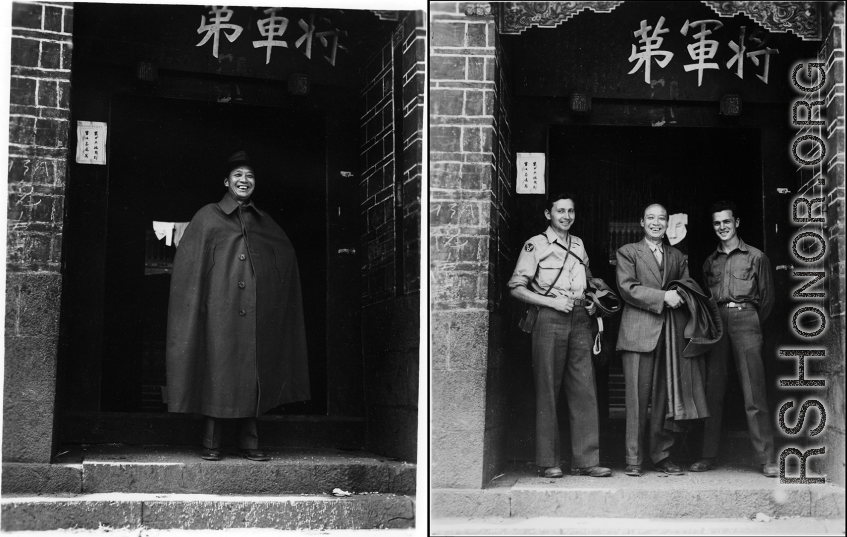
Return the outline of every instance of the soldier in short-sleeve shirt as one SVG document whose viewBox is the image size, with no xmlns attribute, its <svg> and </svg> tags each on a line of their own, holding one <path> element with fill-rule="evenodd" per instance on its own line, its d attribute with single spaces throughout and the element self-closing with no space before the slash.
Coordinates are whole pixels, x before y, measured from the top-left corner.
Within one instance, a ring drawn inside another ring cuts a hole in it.
<svg viewBox="0 0 847 537">
<path fill-rule="evenodd" d="M 560 441 L 556 408 L 560 392 L 563 387 L 568 402 L 573 460 L 571 473 L 599 477 L 611 476 L 611 470 L 599 466 L 599 423 L 592 355 L 592 329 L 594 305 L 585 302 L 587 256 L 582 240 L 569 233 L 575 217 L 574 200 L 569 194 L 561 194 L 550 199 L 545 215 L 551 224 L 544 233 L 530 238 L 523 246 L 514 272 L 508 283 L 512 295 L 522 301 L 539 307 L 538 317 L 532 333 L 532 352 L 536 397 L 536 463 L 546 477 L 563 477 L 560 465 Z"/>
</svg>

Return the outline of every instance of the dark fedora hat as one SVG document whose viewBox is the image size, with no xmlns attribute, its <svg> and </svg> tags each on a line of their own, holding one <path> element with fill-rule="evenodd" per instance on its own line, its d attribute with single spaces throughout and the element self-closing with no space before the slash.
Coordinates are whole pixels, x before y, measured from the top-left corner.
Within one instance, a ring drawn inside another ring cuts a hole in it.
<svg viewBox="0 0 847 537">
<path fill-rule="evenodd" d="M 249 157 L 245 151 L 238 151 L 229 157 L 225 170 L 227 175 L 233 170 L 241 166 L 248 166 L 253 167 L 252 162 Z"/>
</svg>

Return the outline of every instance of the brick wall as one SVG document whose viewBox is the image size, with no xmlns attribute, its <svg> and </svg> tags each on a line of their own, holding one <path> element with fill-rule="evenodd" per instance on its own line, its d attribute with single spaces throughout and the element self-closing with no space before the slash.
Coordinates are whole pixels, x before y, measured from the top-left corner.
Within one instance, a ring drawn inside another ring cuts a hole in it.
<svg viewBox="0 0 847 537">
<path fill-rule="evenodd" d="M 401 20 L 391 41 L 367 63 L 365 70 L 366 85 L 362 92 L 363 113 L 361 123 L 361 162 L 360 197 L 362 201 L 362 218 L 364 259 L 363 266 L 363 304 L 367 305 L 398 296 L 419 291 L 420 235 L 420 204 L 424 76 L 425 39 L 422 16 L 414 12 Z M 402 263 L 402 271 L 398 274 L 397 262 Z M 403 218 L 398 226 L 397 216 Z"/>
<path fill-rule="evenodd" d="M 430 200 L 432 415 L 432 487 L 481 488 L 502 465 L 505 450 L 504 385 L 508 382 L 502 372 L 508 315 L 502 309 L 503 286 L 513 267 L 509 218 L 512 202 L 508 85 L 502 51 L 488 3 L 431 2 L 432 24 L 430 86 Z"/>
<path fill-rule="evenodd" d="M 828 448 L 823 468 L 814 468 L 819 473 L 828 475 L 831 480 L 844 485 L 845 435 L 844 397 L 845 381 L 844 361 L 845 299 L 845 217 L 844 213 L 845 195 L 845 148 L 844 101 L 845 97 L 844 58 L 844 2 L 832 2 L 834 10 L 828 13 L 828 33 L 821 48 L 820 60 L 826 63 L 827 83 L 816 98 L 824 101 L 826 105 L 825 119 L 827 124 L 821 127 L 818 135 L 826 139 L 829 150 L 818 175 L 826 178 L 826 186 L 820 187 L 826 202 L 826 222 L 823 236 L 828 239 L 828 253 L 825 261 L 829 288 L 827 290 L 828 312 L 831 322 L 826 343 L 829 350 L 826 360 L 822 361 L 821 375 L 827 379 L 825 400 L 829 411 L 826 435 L 820 442 Z"/>
<path fill-rule="evenodd" d="M 3 435 L 3 460 L 18 462 L 48 462 L 51 456 L 56 382 L 56 363 L 61 285 L 60 271 L 65 184 L 68 153 L 71 41 L 73 10 L 71 3 L 52 2 L 48 4 L 12 4 L 12 21 L 8 187 L 8 208 Z"/>
<path fill-rule="evenodd" d="M 363 267 L 363 307 L 362 318 L 366 413 L 368 426 L 368 448 L 378 453 L 411 461 L 416 460 L 419 349 L 420 251 L 420 205 L 422 173 L 422 138 L 425 59 L 425 30 L 422 12 L 409 12 L 402 17 L 390 42 L 367 64 L 366 74 L 368 82 L 363 92 L 361 191 L 364 260 Z"/>
</svg>

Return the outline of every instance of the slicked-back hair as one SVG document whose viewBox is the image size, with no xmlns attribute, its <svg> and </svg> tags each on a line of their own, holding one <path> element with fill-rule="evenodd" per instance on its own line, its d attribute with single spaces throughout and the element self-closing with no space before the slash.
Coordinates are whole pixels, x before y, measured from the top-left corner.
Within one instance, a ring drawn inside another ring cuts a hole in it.
<svg viewBox="0 0 847 537">
<path fill-rule="evenodd" d="M 728 210 L 732 212 L 732 216 L 735 220 L 740 217 L 738 213 L 737 207 L 732 201 L 728 200 L 722 200 L 716 202 L 712 204 L 709 210 L 709 216 L 712 217 L 716 213 Z"/>
<path fill-rule="evenodd" d="M 658 206 L 662 207 L 665 211 L 667 217 L 669 218 L 669 212 L 667 208 L 663 203 L 657 202 L 653 201 L 655 202 L 651 202 L 645 206 L 642 212 L 642 218 L 641 216 L 642 220 L 646 214 L 646 210 L 651 207 L 654 206 Z"/>
<path fill-rule="evenodd" d="M 552 212 L 553 205 L 559 200 L 563 200 L 568 199 L 572 201 L 575 209 L 576 205 L 575 199 L 573 195 L 569 192 L 561 192 L 549 197 L 547 201 L 546 206 L 547 211 Z"/>
</svg>

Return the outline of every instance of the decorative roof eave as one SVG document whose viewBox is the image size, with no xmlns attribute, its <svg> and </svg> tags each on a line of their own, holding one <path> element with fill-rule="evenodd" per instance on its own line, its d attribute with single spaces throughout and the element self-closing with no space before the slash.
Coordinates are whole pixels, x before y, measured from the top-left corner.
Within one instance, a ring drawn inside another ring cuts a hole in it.
<svg viewBox="0 0 847 537">
<path fill-rule="evenodd" d="M 702 1 L 721 17 L 733 17 L 738 14 L 745 14 L 771 32 L 780 33 L 792 32 L 805 41 L 820 41 L 822 37 L 821 13 L 817 2 L 797 2 L 731 1 L 707 1 Z"/>
<path fill-rule="evenodd" d="M 820 41 L 822 37 L 820 8 L 816 2 L 709 1 L 702 1 L 720 16 L 730 18 L 740 14 L 745 14 L 771 32 L 780 33 L 791 32 L 806 41 Z M 589 10 L 599 13 L 609 13 L 622 4 L 622 1 L 517 2 L 493 3 L 496 7 L 500 34 L 518 34 L 533 26 L 544 28 L 553 28 L 565 22 L 583 10 Z"/>
</svg>

